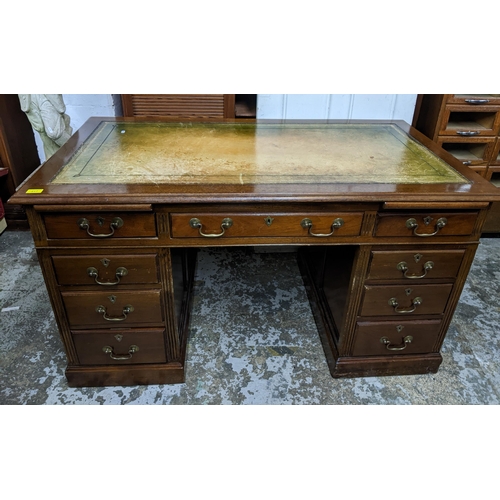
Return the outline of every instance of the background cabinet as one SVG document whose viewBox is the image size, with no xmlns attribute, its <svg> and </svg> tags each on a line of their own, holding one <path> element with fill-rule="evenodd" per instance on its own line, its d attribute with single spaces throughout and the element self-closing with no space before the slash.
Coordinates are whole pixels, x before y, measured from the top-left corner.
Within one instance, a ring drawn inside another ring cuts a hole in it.
<svg viewBox="0 0 500 500">
<path fill-rule="evenodd" d="M 6 205 L 6 201 L 15 193 L 17 187 L 40 165 L 40 161 L 32 127 L 26 115 L 21 109 L 17 94 L 0 94 L 0 170 L 7 175 L 0 176 L 0 197 L 4 206 L 7 223 L 10 229 L 19 227 L 28 228 L 27 218 L 24 209 L 18 205 Z"/>
<path fill-rule="evenodd" d="M 422 94 L 418 96 L 412 125 L 472 169 L 500 188 L 500 94 Z M 484 233 L 500 233 L 500 204 L 495 202 L 483 229 Z"/>
</svg>

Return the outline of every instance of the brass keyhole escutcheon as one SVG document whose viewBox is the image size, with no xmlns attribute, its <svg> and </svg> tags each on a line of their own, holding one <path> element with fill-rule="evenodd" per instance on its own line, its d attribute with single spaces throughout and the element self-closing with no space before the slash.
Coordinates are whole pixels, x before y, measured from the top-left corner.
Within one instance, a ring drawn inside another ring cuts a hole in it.
<svg viewBox="0 0 500 500">
<path fill-rule="evenodd" d="M 271 226 L 272 222 L 273 224 L 274 218 L 268 216 L 264 218 L 265 223 L 267 226 Z"/>
</svg>

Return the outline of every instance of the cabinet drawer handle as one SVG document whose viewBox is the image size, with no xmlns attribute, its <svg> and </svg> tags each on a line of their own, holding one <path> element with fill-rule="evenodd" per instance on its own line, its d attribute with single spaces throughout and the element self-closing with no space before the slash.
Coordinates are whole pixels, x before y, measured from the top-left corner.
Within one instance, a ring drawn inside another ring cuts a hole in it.
<svg viewBox="0 0 500 500">
<path fill-rule="evenodd" d="M 127 305 L 123 308 L 122 312 L 122 316 L 118 317 L 112 317 L 107 315 L 107 311 L 105 307 L 101 305 L 100 305 L 96 307 L 96 312 L 103 315 L 103 318 L 108 321 L 123 321 L 127 319 L 128 314 L 134 311 L 134 310 L 133 306 L 129 305 Z"/>
<path fill-rule="evenodd" d="M 114 360 L 128 360 L 132 358 L 133 354 L 134 354 L 139 351 L 139 347 L 136 345 L 132 345 L 129 347 L 128 354 L 126 355 L 116 355 L 114 352 L 113 348 L 110 346 L 104 346 L 102 349 L 104 353 L 109 354 L 110 358 Z"/>
<path fill-rule="evenodd" d="M 407 274 L 408 270 L 408 266 L 406 262 L 403 261 L 399 263 L 396 266 L 399 271 L 401 271 L 404 273 L 404 277 L 410 279 L 419 279 L 424 278 L 427 274 L 427 272 L 434 268 L 434 263 L 431 261 L 425 262 L 424 266 L 423 267 L 423 274 L 417 275 L 413 274 L 411 275 Z"/>
<path fill-rule="evenodd" d="M 381 343 L 385 345 L 387 350 L 392 351 L 399 351 L 404 350 L 407 346 L 409 344 L 413 341 L 413 337 L 408 335 L 409 336 L 405 336 L 402 340 L 402 344 L 398 345 L 391 345 L 390 340 L 386 337 L 382 337 L 380 340 Z"/>
<path fill-rule="evenodd" d="M 393 307 L 395 312 L 401 314 L 406 314 L 414 312 L 416 310 L 417 306 L 421 305 L 423 301 L 421 297 L 416 297 L 412 302 L 412 306 L 411 306 L 407 308 L 400 308 L 396 298 L 393 298 L 389 299 L 388 304 Z"/>
<path fill-rule="evenodd" d="M 465 99 L 466 104 L 477 105 L 483 104 L 487 104 L 491 101 L 488 99 Z"/>
<path fill-rule="evenodd" d="M 123 226 L 124 224 L 123 220 L 119 217 L 114 217 L 110 224 L 111 233 L 103 234 L 95 234 L 90 232 L 90 224 L 87 218 L 82 218 L 78 220 L 78 224 L 81 229 L 86 229 L 88 235 L 95 238 L 105 238 L 110 237 L 114 235 L 115 230 Z M 102 225 L 102 219 L 98 218 L 98 223 Z"/>
<path fill-rule="evenodd" d="M 225 230 L 229 228 L 234 224 L 231 218 L 224 218 L 221 223 L 221 227 L 222 231 L 221 233 L 209 234 L 203 233 L 202 230 L 203 226 L 201 222 L 198 218 L 192 218 L 189 223 L 192 228 L 198 229 L 200 235 L 204 237 L 211 238 L 217 238 L 222 236 L 225 234 Z"/>
<path fill-rule="evenodd" d="M 115 274 L 117 280 L 113 282 L 102 282 L 98 280 L 98 273 L 97 269 L 93 267 L 88 267 L 87 272 L 88 276 L 93 277 L 95 282 L 99 285 L 105 286 L 109 286 L 116 285 L 120 283 L 120 279 L 128 274 L 128 270 L 126 268 L 122 267 L 117 268 Z"/>
<path fill-rule="evenodd" d="M 413 234 L 420 237 L 428 237 L 436 235 L 442 227 L 443 228 L 447 223 L 447 218 L 442 217 L 437 220 L 435 226 L 436 230 L 432 233 L 418 233 L 416 232 L 418 228 L 418 224 L 415 218 L 411 218 L 406 221 L 406 227 L 413 230 Z"/>
<path fill-rule="evenodd" d="M 480 134 L 480 132 L 478 131 L 464 131 L 458 130 L 460 131 L 456 131 L 457 135 L 466 136 L 475 136 Z"/>
<path fill-rule="evenodd" d="M 315 237 L 328 237 L 333 235 L 335 230 L 343 226 L 344 225 L 344 221 L 341 217 L 334 220 L 331 226 L 331 232 L 326 234 L 320 234 L 311 232 L 313 224 L 310 218 L 306 218 L 301 221 L 301 225 L 304 229 L 308 229 L 308 234 Z"/>
</svg>

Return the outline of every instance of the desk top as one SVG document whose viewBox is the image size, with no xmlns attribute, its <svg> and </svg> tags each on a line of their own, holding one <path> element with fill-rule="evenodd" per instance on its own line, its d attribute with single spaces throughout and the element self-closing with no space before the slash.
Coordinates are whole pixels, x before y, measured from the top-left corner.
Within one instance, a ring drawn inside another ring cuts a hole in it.
<svg viewBox="0 0 500 500">
<path fill-rule="evenodd" d="M 500 200 L 500 196 L 495 188 L 417 131 L 403 122 L 269 121 L 250 121 L 186 122 L 130 118 L 90 118 L 80 130 L 23 185 L 13 197 L 12 202 L 27 205 L 38 204 L 125 203 L 290 202 L 383 201 L 489 201 Z"/>
<path fill-rule="evenodd" d="M 383 183 L 469 183 L 468 180 L 394 124 L 249 124 L 227 123 L 150 123 L 102 122 L 52 182 L 56 184 L 134 183 L 143 184 L 157 183 L 166 184 L 274 184 Z"/>
</svg>

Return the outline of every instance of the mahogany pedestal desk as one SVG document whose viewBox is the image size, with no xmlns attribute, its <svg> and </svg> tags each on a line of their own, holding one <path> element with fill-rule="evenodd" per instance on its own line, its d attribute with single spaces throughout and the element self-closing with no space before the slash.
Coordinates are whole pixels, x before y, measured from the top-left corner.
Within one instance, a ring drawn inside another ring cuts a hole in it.
<svg viewBox="0 0 500 500">
<path fill-rule="evenodd" d="M 201 122 L 157 121 L 135 118 L 92 118 L 18 190 L 10 201 L 25 206 L 44 278 L 68 359 L 66 374 L 70 386 L 90 386 L 183 383 L 196 248 L 210 246 L 292 245 L 295 249 L 332 377 L 420 374 L 437 371 L 442 360 L 440 350 L 479 242 L 482 227 L 491 202 L 500 200 L 497 189 L 404 122 L 283 122 L 239 121 Z"/>
</svg>

